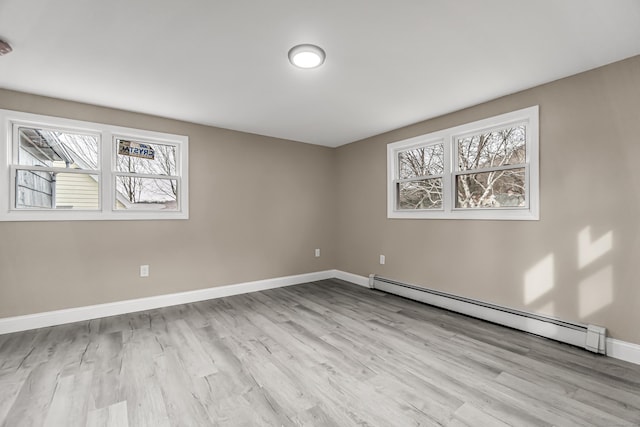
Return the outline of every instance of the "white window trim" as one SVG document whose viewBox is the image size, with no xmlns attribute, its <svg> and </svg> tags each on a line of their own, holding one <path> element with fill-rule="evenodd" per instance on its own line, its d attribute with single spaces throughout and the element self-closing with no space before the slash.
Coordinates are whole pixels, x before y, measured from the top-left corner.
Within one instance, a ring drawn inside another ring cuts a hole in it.
<svg viewBox="0 0 640 427">
<path fill-rule="evenodd" d="M 0 138 L 2 138 L 0 149 L 0 221 L 112 220 L 140 220 L 189 219 L 189 204 L 188 137 L 185 136 L 117 126 L 0 109 Z M 100 135 L 100 170 L 95 173 L 100 176 L 99 210 L 15 209 L 15 169 L 22 168 L 14 162 L 13 124 L 58 129 Z M 115 138 L 133 139 L 147 142 L 174 145 L 178 147 L 176 165 L 179 189 L 176 210 L 151 210 L 147 209 L 123 210 L 116 210 L 114 186 L 117 173 L 115 166 Z"/>
<path fill-rule="evenodd" d="M 519 110 L 477 121 L 388 144 L 387 149 L 387 218 L 424 219 L 470 219 L 493 220 L 539 220 L 539 106 L 533 106 Z M 476 133 L 519 123 L 527 123 L 526 144 L 526 178 L 528 207 L 524 208 L 454 208 L 453 203 L 455 199 L 455 188 L 453 180 L 457 173 L 455 169 L 456 150 L 455 143 L 456 138 L 469 133 Z M 396 178 L 398 171 L 398 153 L 413 148 L 428 145 L 435 143 L 443 143 L 444 149 L 443 197 L 443 209 L 434 210 L 397 210 Z"/>
</svg>

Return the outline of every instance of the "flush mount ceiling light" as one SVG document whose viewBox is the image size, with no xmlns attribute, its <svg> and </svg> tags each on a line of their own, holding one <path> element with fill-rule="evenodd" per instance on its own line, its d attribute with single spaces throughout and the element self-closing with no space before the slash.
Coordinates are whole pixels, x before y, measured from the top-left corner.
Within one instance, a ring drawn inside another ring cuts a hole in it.
<svg viewBox="0 0 640 427">
<path fill-rule="evenodd" d="M 309 44 L 301 44 L 290 49 L 288 55 L 290 62 L 297 67 L 307 69 L 319 67 L 324 62 L 326 55 L 323 49 L 317 46 Z"/>
</svg>

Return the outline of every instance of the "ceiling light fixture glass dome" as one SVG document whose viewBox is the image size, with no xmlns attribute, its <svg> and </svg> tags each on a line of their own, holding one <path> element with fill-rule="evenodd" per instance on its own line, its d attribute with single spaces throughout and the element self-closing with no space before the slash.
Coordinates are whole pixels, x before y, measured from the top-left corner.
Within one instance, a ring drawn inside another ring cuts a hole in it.
<svg viewBox="0 0 640 427">
<path fill-rule="evenodd" d="M 318 67 L 324 63 L 326 55 L 323 49 L 315 45 L 307 44 L 300 44 L 290 49 L 288 55 L 290 62 L 297 67 L 307 69 Z"/>
</svg>

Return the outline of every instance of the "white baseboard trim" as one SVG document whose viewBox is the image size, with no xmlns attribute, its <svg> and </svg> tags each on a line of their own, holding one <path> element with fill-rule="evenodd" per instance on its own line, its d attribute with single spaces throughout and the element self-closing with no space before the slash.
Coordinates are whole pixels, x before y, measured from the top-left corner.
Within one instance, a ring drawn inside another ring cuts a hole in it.
<svg viewBox="0 0 640 427">
<path fill-rule="evenodd" d="M 325 271 L 255 281 L 184 292 L 108 303 L 5 318 L 0 318 L 0 334 L 4 334 L 70 323 L 147 310 L 253 292 L 288 286 L 334 278 L 340 279 L 364 287 L 370 288 L 370 278 L 338 270 L 327 270 Z M 611 338 L 607 338 L 606 355 L 610 357 L 640 365 L 640 345 Z"/>
<path fill-rule="evenodd" d="M 346 272 L 338 270 L 334 270 L 334 278 L 340 279 L 346 281 L 365 287 L 370 288 L 370 282 L 368 277 L 366 277 Z"/>
<path fill-rule="evenodd" d="M 299 284 L 332 278 L 336 277 L 335 269 L 324 271 L 235 284 L 171 294 L 162 295 L 95 305 L 72 308 L 26 315 L 4 318 L 0 318 L 0 334 L 16 332 L 70 323 L 135 312 L 200 301 L 265 290 Z"/>
<path fill-rule="evenodd" d="M 619 340 L 611 338 L 607 338 L 606 353 L 607 356 L 632 363 L 640 365 L 640 345 Z"/>
</svg>

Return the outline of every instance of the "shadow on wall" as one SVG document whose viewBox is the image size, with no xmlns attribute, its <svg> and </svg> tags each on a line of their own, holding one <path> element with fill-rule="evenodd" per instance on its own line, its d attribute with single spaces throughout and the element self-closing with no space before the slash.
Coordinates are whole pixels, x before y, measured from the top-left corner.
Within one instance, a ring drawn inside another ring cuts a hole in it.
<svg viewBox="0 0 640 427">
<path fill-rule="evenodd" d="M 577 300 L 577 315 L 580 321 L 587 323 L 587 319 L 609 306 L 613 303 L 614 285 L 613 268 L 611 264 L 611 253 L 614 243 L 614 235 L 612 230 L 601 235 L 594 237 L 590 225 L 577 232 L 576 247 L 577 259 L 574 261 L 578 277 L 582 277 L 577 284 L 576 294 Z M 556 317 L 555 298 L 557 267 L 558 262 L 554 253 L 549 253 L 524 273 L 524 284 L 523 301 L 525 306 L 532 311 Z M 570 263 L 566 268 L 572 268 Z"/>
</svg>

